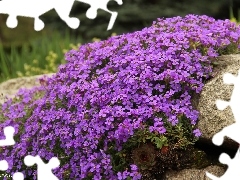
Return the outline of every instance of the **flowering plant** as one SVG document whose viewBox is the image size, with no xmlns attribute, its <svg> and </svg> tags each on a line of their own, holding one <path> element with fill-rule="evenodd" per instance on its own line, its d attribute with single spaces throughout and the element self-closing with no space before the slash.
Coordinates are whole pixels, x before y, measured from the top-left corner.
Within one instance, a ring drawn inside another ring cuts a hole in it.
<svg viewBox="0 0 240 180">
<path fill-rule="evenodd" d="M 28 177 L 36 177 L 35 170 L 24 166 L 22 162 L 23 157 L 29 154 L 38 155 L 47 161 L 54 156 L 58 157 L 61 161 L 61 166 L 54 173 L 61 179 L 113 179 L 141 179 L 141 161 L 131 158 L 131 154 L 143 143 L 151 143 L 156 150 L 170 146 L 184 148 L 194 143 L 201 134 L 199 130 L 195 128 L 199 113 L 192 105 L 192 95 L 200 93 L 205 81 L 211 77 L 213 62 L 213 58 L 224 53 L 233 53 L 238 51 L 240 39 L 240 27 L 228 20 L 218 20 L 205 16 L 188 15 L 184 17 L 178 17 L 163 19 L 157 19 L 151 26 L 135 32 L 111 37 L 106 40 L 82 45 L 76 50 L 69 51 L 66 55 L 67 64 L 61 65 L 54 77 L 45 81 L 41 87 L 30 90 L 20 90 L 17 98 L 6 101 L 0 109 L 0 115 L 3 120 L 0 131 L 5 127 L 10 125 L 15 127 L 17 146 L 1 149 L 1 159 L 7 159 L 10 167 L 8 172 L 22 171 Z M 151 156 L 151 163 L 146 163 L 154 166 L 154 158 Z"/>
</svg>

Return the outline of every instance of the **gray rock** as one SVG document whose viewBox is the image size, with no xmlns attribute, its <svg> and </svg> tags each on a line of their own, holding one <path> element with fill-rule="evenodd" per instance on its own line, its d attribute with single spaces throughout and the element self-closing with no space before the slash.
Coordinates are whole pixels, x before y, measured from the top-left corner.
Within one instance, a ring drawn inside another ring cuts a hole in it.
<svg viewBox="0 0 240 180">
<path fill-rule="evenodd" d="M 30 89 L 35 86 L 39 86 L 40 84 L 38 80 L 40 78 L 44 76 L 50 77 L 55 74 L 53 72 L 52 74 L 40 75 L 33 76 L 29 77 L 24 77 L 13 79 L 8 80 L 0 84 L 0 104 L 4 103 L 4 100 L 6 96 L 10 98 L 13 98 L 21 87 L 22 88 Z"/>
<path fill-rule="evenodd" d="M 226 56 L 222 56 L 218 58 L 218 66 L 214 70 L 214 72 L 217 72 L 216 76 L 210 80 L 206 83 L 200 96 L 196 95 L 194 102 L 197 109 L 200 113 L 199 120 L 197 126 L 202 132 L 202 138 L 208 140 L 209 143 L 213 136 L 220 131 L 225 127 L 235 122 L 231 109 L 229 107 L 223 111 L 218 110 L 216 106 L 215 101 L 218 99 L 229 101 L 233 88 L 233 86 L 223 84 L 223 75 L 226 73 L 231 73 L 236 75 L 238 70 L 240 69 L 240 55 L 228 55 Z M 206 176 L 206 171 L 216 176 L 220 177 L 225 173 L 226 169 L 222 167 L 217 166 L 209 166 L 203 169 L 185 169 L 181 171 L 167 171 L 165 175 L 165 180 L 210 180 Z M 5 82 L 0 84 L 0 94 L 3 94 L 3 96 L 13 97 L 17 93 L 20 88 L 31 88 L 35 86 L 40 86 L 38 79 L 44 75 L 37 75 L 39 76 L 26 77 L 9 80 Z M 237 143 L 228 139 L 230 146 Z M 3 103 L 4 99 L 0 95 L 0 103 Z M 49 77 L 54 74 L 48 74 Z"/>
<path fill-rule="evenodd" d="M 222 176 L 225 172 L 227 170 L 222 167 L 216 166 L 209 166 L 203 169 L 186 169 L 179 171 L 167 171 L 165 175 L 164 180 L 209 180 L 211 179 L 206 176 L 206 172 L 208 172 L 218 177 Z"/>
<path fill-rule="evenodd" d="M 240 55 L 225 55 L 227 56 L 222 56 L 217 59 L 218 64 L 214 71 L 217 72 L 216 76 L 207 82 L 204 87 L 200 95 L 199 103 L 197 108 L 200 113 L 198 124 L 198 128 L 202 131 L 202 138 L 206 139 L 211 140 L 213 136 L 220 131 L 225 127 L 235 122 L 231 109 L 228 107 L 222 111 L 217 109 L 215 102 L 218 99 L 229 101 L 233 90 L 233 85 L 227 85 L 223 83 L 223 75 L 226 73 L 230 73 L 236 75 L 240 67 Z M 235 145 L 236 143 L 227 138 L 226 140 L 229 145 Z"/>
</svg>

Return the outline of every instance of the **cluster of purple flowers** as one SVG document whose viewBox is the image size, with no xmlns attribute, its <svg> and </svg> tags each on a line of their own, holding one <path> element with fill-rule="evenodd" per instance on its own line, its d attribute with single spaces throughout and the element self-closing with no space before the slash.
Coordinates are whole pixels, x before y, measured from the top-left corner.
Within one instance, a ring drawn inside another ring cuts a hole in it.
<svg viewBox="0 0 240 180">
<path fill-rule="evenodd" d="M 119 152 L 124 144 L 142 124 L 153 124 L 148 126 L 149 130 L 164 134 L 166 130 L 163 123 L 162 117 L 156 117 L 156 114 L 162 113 L 173 126 L 178 123 L 178 117 L 183 115 L 189 119 L 193 126 L 197 123 L 198 113 L 191 105 L 191 92 L 201 93 L 203 85 L 203 80 L 209 77 L 212 71 L 211 58 L 218 56 L 218 51 L 233 44 L 238 45 L 240 41 L 240 28 L 228 20 L 218 20 L 205 16 L 188 15 L 185 17 L 178 17 L 163 19 L 157 19 L 151 26 L 137 32 L 111 37 L 107 40 L 81 45 L 78 50 L 71 50 L 66 55 L 67 64 L 60 66 L 58 71 L 54 77 L 47 80 L 46 85 L 31 91 L 24 90 L 19 92 L 22 101 L 13 103 L 11 99 L 3 104 L 0 112 L 5 121 L 0 125 L 1 133 L 4 127 L 11 125 L 15 127 L 17 144 L 13 147 L 1 149 L 0 158 L 8 160 L 10 167 L 9 172 L 23 171 L 27 177 L 34 174 L 33 169 L 23 168 L 23 157 L 29 154 L 34 155 L 40 155 L 43 159 L 48 160 L 55 156 L 61 160 L 61 166 L 54 172 L 59 179 L 72 179 L 77 180 L 90 178 L 95 180 L 108 179 L 114 180 L 128 178 L 137 179 L 141 178 L 136 166 L 129 164 L 128 170 L 121 172 L 113 171 L 111 154 L 108 153 L 109 146 L 114 144 Z M 33 101 L 31 100 L 39 91 L 44 92 L 44 96 Z M 193 132 L 197 137 L 201 134 L 197 128 Z"/>
</svg>

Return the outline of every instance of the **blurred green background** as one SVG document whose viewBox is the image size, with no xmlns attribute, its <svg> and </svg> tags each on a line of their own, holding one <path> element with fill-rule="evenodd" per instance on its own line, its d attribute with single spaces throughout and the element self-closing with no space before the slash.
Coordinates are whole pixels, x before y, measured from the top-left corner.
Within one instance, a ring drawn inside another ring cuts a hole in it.
<svg viewBox="0 0 240 180">
<path fill-rule="evenodd" d="M 70 17 L 76 17 L 80 19 L 80 25 L 78 29 L 74 30 L 69 28 L 64 21 L 59 18 L 55 10 L 52 10 L 39 17 L 45 22 L 45 29 L 37 33 L 34 29 L 34 19 L 22 17 L 18 17 L 18 25 L 16 29 L 11 29 L 6 26 L 7 15 L 0 14 L 0 82 L 13 78 L 21 76 L 29 76 L 38 74 L 55 72 L 59 64 L 65 63 L 64 58 L 64 53 L 70 49 L 76 48 L 81 44 L 92 41 L 95 38 L 105 39 L 114 33 L 119 34 L 131 32 L 138 30 L 151 25 L 155 19 L 162 17 L 184 16 L 188 14 L 208 15 L 218 19 L 225 19 L 240 20 L 240 1 L 238 0 L 179 0 L 123 0 L 123 5 L 119 6 L 115 1 L 108 2 L 108 8 L 113 11 L 118 11 L 118 16 L 112 30 L 107 31 L 107 27 L 110 19 L 110 14 L 102 10 L 98 10 L 98 15 L 96 19 L 92 20 L 86 17 L 86 12 L 90 6 L 76 0 L 70 13 Z"/>
</svg>

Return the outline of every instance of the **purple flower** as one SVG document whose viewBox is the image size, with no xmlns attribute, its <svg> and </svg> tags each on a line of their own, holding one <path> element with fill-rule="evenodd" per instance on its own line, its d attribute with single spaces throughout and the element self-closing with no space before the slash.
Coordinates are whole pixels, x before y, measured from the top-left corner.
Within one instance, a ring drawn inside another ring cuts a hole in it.
<svg viewBox="0 0 240 180">
<path fill-rule="evenodd" d="M 133 164 L 131 165 L 130 166 L 132 171 L 137 171 L 138 169 L 139 168 L 135 165 Z"/>
<path fill-rule="evenodd" d="M 201 133 L 199 129 L 195 129 L 193 132 L 196 137 L 200 137 L 202 133 Z"/>
<path fill-rule="evenodd" d="M 118 177 L 118 180 L 125 180 L 128 176 L 129 175 L 131 174 L 127 171 L 125 171 L 121 173 L 122 172 L 119 172 L 117 173 Z"/>
<path fill-rule="evenodd" d="M 240 27 L 229 21 L 217 20 L 207 16 L 188 15 L 184 17 L 177 17 L 155 20 L 151 26 L 135 32 L 112 37 L 106 40 L 87 44 L 80 46 L 78 50 L 70 50 L 65 56 L 67 63 L 60 66 L 55 76 L 42 81 L 42 86 L 29 90 L 23 89 L 18 92 L 18 102 L 9 98 L 0 108 L 0 116 L 3 123 L 0 126 L 1 130 L 11 124 L 16 130 L 15 136 L 18 141 L 17 148 L 5 147 L 0 154 L 0 158 L 5 159 L 9 158 L 9 165 L 15 169 L 9 169 L 8 172 L 22 171 L 32 179 L 36 179 L 36 173 L 32 168 L 24 169 L 21 161 L 23 157 L 29 154 L 34 155 L 38 154 L 47 161 L 53 156 L 61 158 L 61 165 L 56 172 L 56 176 L 62 179 L 85 179 L 89 177 L 96 179 L 125 179 L 130 176 L 134 179 L 141 179 L 141 174 L 137 171 L 138 167 L 129 164 L 123 169 L 131 167 L 130 171 L 116 172 L 112 162 L 114 155 L 109 149 L 113 146 L 113 150 L 120 151 L 138 129 L 147 129 L 157 135 L 168 135 L 165 120 L 175 126 L 183 119 L 188 119 L 191 125 L 196 125 L 198 118 L 199 112 L 193 109 L 191 102 L 191 93 L 200 93 L 204 85 L 203 79 L 208 78 L 212 71 L 210 59 L 217 56 L 233 45 L 239 48 L 240 36 Z M 196 129 L 191 133 L 197 137 L 201 135 L 200 130 Z"/>
</svg>

